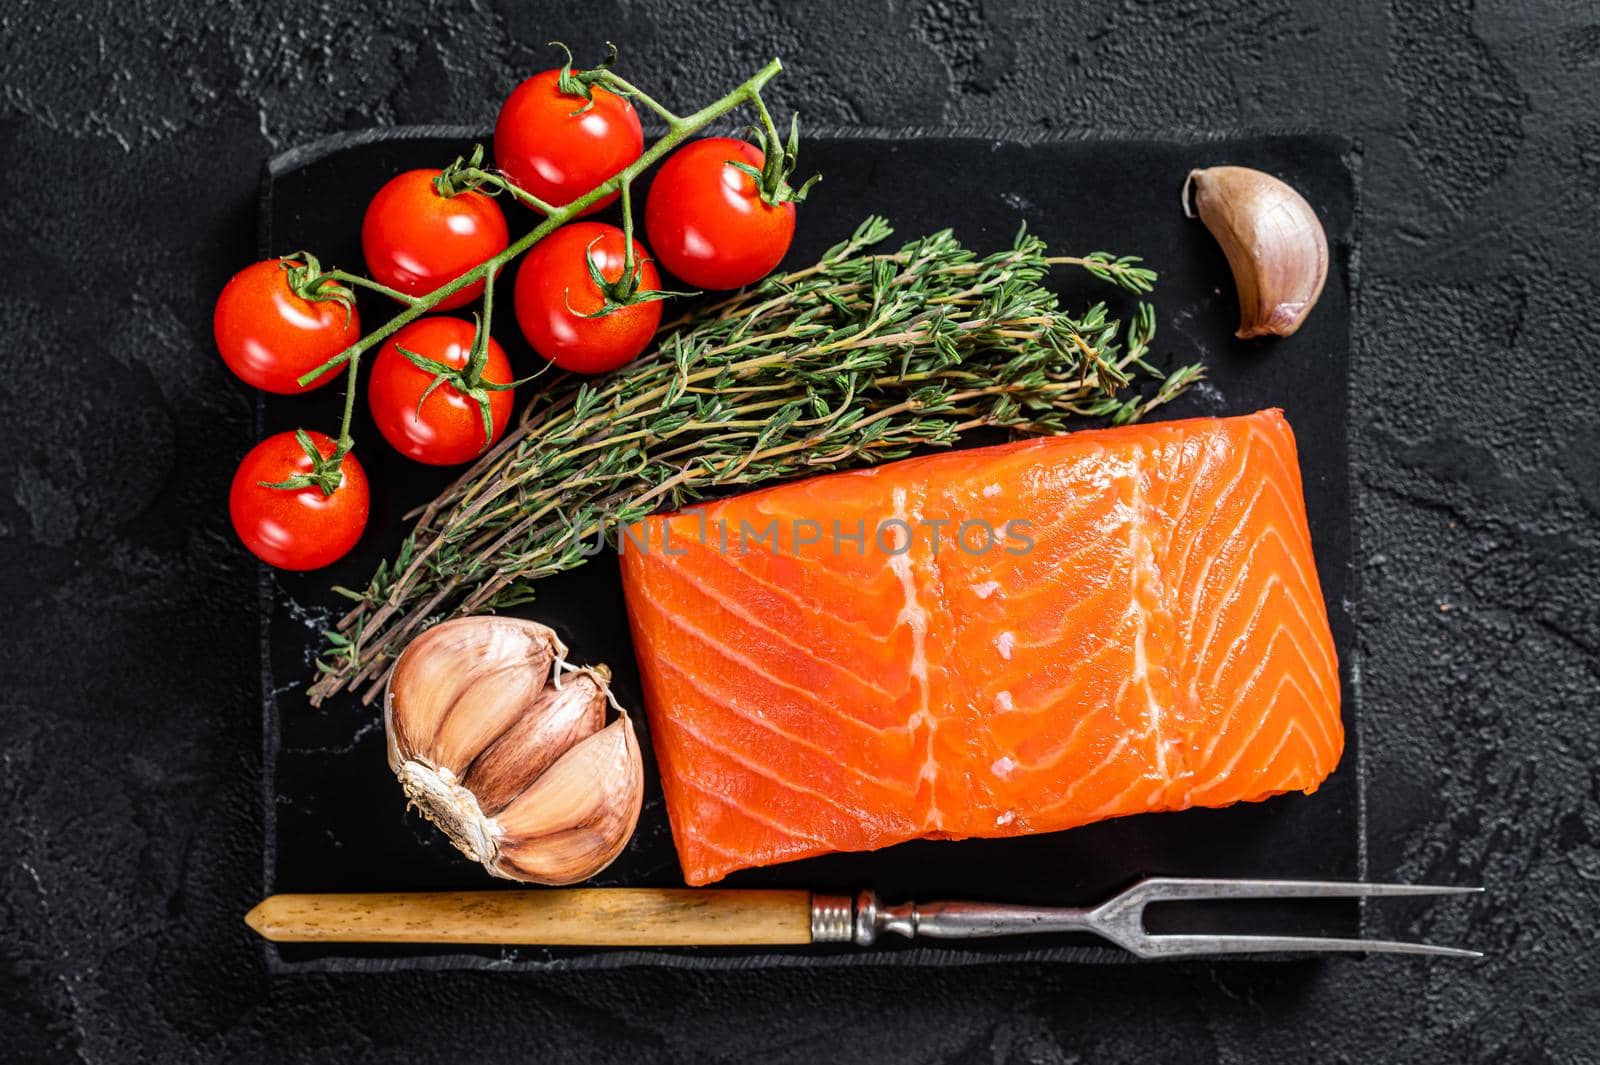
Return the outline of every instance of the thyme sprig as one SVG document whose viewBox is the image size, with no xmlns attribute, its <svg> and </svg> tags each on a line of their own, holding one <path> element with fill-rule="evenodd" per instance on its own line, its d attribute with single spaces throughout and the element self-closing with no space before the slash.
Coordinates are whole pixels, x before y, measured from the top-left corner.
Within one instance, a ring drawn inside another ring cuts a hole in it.
<svg viewBox="0 0 1600 1065">
<path fill-rule="evenodd" d="M 1022 433 L 1058 433 L 1084 417 L 1130 422 L 1177 395 L 1201 375 L 1197 365 L 1163 376 L 1146 361 L 1157 325 L 1146 303 L 1124 325 L 1100 301 L 1076 316 L 1063 310 L 1044 282 L 1052 264 L 1068 263 L 1135 293 L 1147 291 L 1155 275 L 1132 260 L 1098 253 L 1080 258 L 1050 258 L 1043 241 L 1021 230 L 1010 248 L 980 258 L 945 230 L 879 255 L 869 250 L 892 233 L 882 218 L 870 218 L 813 266 L 771 279 L 667 327 L 653 352 L 604 379 L 558 378 L 530 405 L 519 426 L 425 509 L 397 554 L 359 591 L 340 589 L 356 603 L 329 634 L 311 701 L 363 686 L 367 701 L 377 693 L 395 656 L 418 631 L 444 617 L 509 607 L 531 599 L 538 578 L 579 566 L 617 527 L 730 488 L 897 458 L 926 447 L 947 446 L 972 429 L 1000 426 Z M 1158 382 L 1152 390 L 1135 387 L 1141 374 Z"/>
</svg>

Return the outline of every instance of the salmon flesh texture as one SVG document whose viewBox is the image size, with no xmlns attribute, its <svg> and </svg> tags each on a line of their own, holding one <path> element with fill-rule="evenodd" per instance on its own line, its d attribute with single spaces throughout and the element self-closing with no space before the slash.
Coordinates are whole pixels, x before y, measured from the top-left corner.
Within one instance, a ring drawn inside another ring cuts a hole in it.
<svg viewBox="0 0 1600 1065">
<path fill-rule="evenodd" d="M 1279 410 L 1244 416 L 1130 426 L 929 456 L 782 485 L 630 526 L 620 554 L 626 599 L 672 831 L 686 882 L 705 885 L 736 870 L 836 851 L 865 851 L 920 837 L 990 837 L 1054 831 L 1122 815 L 1258 800 L 1289 791 L 1313 792 L 1337 764 L 1343 745 L 1338 667 L 1311 550 L 1293 433 Z"/>
</svg>

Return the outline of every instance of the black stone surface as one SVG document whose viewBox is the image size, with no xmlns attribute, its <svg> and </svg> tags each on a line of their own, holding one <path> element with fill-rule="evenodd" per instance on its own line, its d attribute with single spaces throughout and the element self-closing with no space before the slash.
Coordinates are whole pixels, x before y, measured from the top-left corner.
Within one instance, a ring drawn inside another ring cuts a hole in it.
<svg viewBox="0 0 1600 1065">
<path fill-rule="evenodd" d="M 1113 5 L 636 3 L 337 6 L 321 1 L 202 8 L 15 0 L 0 11 L 0 231 L 6 251 L 0 469 L 0 779 L 6 811 L 0 822 L 1 1057 L 24 1062 L 731 1061 L 1587 1061 L 1600 1023 L 1600 774 L 1600 535 L 1597 290 L 1600 286 L 1600 17 L 1588 3 L 1232 0 Z M 239 918 L 260 882 L 254 567 L 226 531 L 222 503 L 231 463 L 251 441 L 251 400 L 209 352 L 214 293 L 254 249 L 253 198 L 262 157 L 313 135 L 385 122 L 481 122 L 554 36 L 591 51 L 614 38 L 669 99 L 707 97 L 773 52 L 789 63 L 773 102 L 829 124 L 961 123 L 1106 134 L 1310 128 L 1352 134 L 1365 148 L 1352 443 L 1364 597 L 1359 626 L 1372 874 L 1403 879 L 1482 880 L 1490 895 L 1460 906 L 1374 910 L 1378 930 L 1480 945 L 1485 962 L 1446 965 L 1378 959 L 1264 968 L 1249 964 L 931 971 L 270 976 Z"/>
</svg>

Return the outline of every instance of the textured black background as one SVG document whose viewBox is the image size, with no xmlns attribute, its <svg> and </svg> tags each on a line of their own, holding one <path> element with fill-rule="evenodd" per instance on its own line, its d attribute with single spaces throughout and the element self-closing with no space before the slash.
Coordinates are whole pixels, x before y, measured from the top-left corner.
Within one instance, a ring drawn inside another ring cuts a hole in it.
<svg viewBox="0 0 1600 1065">
<path fill-rule="evenodd" d="M 972 2 L 532 5 L 230 3 L 209 9 L 147 2 L 12 0 L 0 12 L 0 350 L 4 350 L 0 462 L 0 945 L 0 1058 L 31 1062 L 672 1060 L 1057 1062 L 1143 1060 L 1592 1060 L 1600 1015 L 1600 730 L 1595 720 L 1600 673 L 1600 417 L 1594 406 L 1600 347 L 1600 16 L 1587 0 L 1444 4 L 1265 0 L 1013 6 Z M 706 99 L 774 53 L 789 64 L 773 102 L 834 124 L 968 123 L 1109 133 L 1314 127 L 1356 135 L 1365 147 L 1353 437 L 1364 587 L 1361 648 L 1373 874 L 1487 884 L 1490 897 L 1461 907 L 1384 910 L 1377 927 L 1486 948 L 1484 963 L 1363 962 L 927 972 L 269 977 L 239 918 L 260 883 L 254 566 L 229 537 L 222 502 L 233 459 L 251 443 L 250 400 L 210 352 L 213 295 L 254 249 L 253 209 L 260 159 L 308 136 L 384 122 L 483 122 L 520 75 L 549 61 L 541 43 L 559 35 L 589 53 L 609 36 L 667 100 Z"/>
</svg>

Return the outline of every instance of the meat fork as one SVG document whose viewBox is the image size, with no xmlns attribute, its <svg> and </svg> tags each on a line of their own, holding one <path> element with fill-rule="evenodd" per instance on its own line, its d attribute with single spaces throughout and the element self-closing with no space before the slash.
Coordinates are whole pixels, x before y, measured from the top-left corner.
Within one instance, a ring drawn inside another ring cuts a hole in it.
<svg viewBox="0 0 1600 1065">
<path fill-rule="evenodd" d="M 1394 953 L 1479 958 L 1479 951 L 1420 943 L 1318 936 L 1154 933 L 1146 931 L 1143 912 L 1151 904 L 1187 901 L 1456 895 L 1482 892 L 1482 888 L 1322 881 L 1151 877 L 1142 880 L 1095 907 L 1045 907 L 953 901 L 882 906 L 870 890 L 853 899 L 821 895 L 813 898 L 813 942 L 848 942 L 870 946 L 885 932 L 912 938 L 960 939 L 1061 932 L 1089 932 L 1144 958 L 1170 958 L 1202 955 L 1287 952 L 1347 952 Z"/>
<path fill-rule="evenodd" d="M 1284 935 L 1158 934 L 1145 931 L 1144 911 L 1150 904 L 1181 901 L 1451 895 L 1479 892 L 1481 888 L 1279 880 L 1154 878 L 1144 879 L 1095 907 L 1044 907 L 957 901 L 883 905 L 871 890 L 854 897 L 785 890 L 609 888 L 362 894 L 279 894 L 262 901 L 245 918 L 265 938 L 276 941 L 455 943 L 588 947 L 873 945 L 883 934 L 957 940 L 1059 932 L 1090 932 L 1145 958 L 1272 952 L 1365 952 L 1480 957 L 1478 952 L 1451 947 L 1392 941 Z"/>
</svg>

